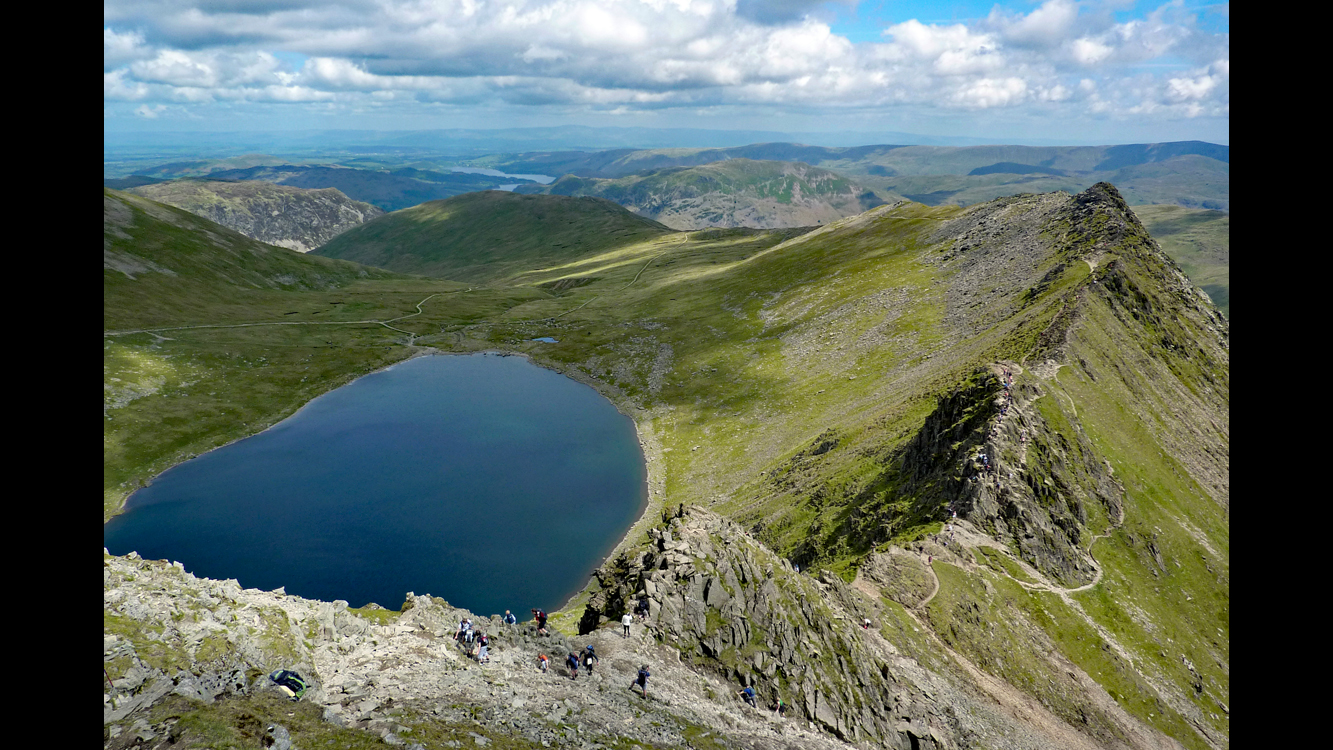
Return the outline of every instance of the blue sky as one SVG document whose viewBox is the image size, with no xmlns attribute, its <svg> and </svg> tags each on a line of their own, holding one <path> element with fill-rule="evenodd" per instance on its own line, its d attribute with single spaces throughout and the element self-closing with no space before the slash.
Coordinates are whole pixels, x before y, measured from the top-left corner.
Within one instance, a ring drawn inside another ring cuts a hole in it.
<svg viewBox="0 0 1333 750">
<path fill-rule="evenodd" d="M 1120 143 L 1196 139 L 1229 144 L 1229 5 L 1183 0 L 1160 2 L 1051 0 L 1011 2 L 884 0 L 338 0 L 111 0 L 104 3 L 104 127 L 105 131 L 484 128 L 559 125 L 679 127 L 789 131 L 897 131 L 1018 142 Z"/>
</svg>

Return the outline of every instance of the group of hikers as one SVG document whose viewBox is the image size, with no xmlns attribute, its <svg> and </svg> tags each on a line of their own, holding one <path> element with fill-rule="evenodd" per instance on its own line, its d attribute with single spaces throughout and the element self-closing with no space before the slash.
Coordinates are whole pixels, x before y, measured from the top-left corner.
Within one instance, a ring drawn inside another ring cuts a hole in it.
<svg viewBox="0 0 1333 750">
<path fill-rule="evenodd" d="M 467 617 L 463 617 L 453 637 L 460 647 L 479 663 L 489 663 L 490 637 Z M 592 644 L 587 644 L 582 652 L 570 651 L 565 660 L 571 680 L 576 680 L 580 666 L 591 676 L 599 658 Z M 631 626 L 636 618 L 647 618 L 650 608 L 647 597 L 642 597 L 631 612 L 626 612 L 621 620 L 623 630 L 622 637 L 629 637 Z M 629 688 L 639 690 L 644 698 L 648 697 L 647 681 L 651 675 L 647 664 L 642 664 Z M 539 634 L 548 634 L 546 626 L 548 615 L 541 609 L 533 608 L 531 612 Z M 738 693 L 746 703 L 757 709 L 756 695 L 752 686 L 747 686 Z M 537 670 L 543 673 L 549 672 L 552 660 L 542 652 L 537 658 Z M 776 715 L 785 716 L 789 705 L 779 698 L 774 709 Z M 501 621 L 512 626 L 518 619 L 507 609 Z M 871 623 L 868 619 L 862 624 L 862 628 L 869 628 Z"/>
</svg>

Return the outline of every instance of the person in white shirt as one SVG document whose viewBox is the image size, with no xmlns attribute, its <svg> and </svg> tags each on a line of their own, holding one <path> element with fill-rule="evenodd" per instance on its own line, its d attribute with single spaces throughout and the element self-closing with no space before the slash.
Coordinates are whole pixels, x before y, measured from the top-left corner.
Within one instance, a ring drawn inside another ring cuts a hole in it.
<svg viewBox="0 0 1333 750">
<path fill-rule="evenodd" d="M 633 615 L 627 612 L 622 616 L 621 621 L 623 628 L 623 637 L 628 637 L 630 634 L 630 626 L 633 621 Z"/>
</svg>

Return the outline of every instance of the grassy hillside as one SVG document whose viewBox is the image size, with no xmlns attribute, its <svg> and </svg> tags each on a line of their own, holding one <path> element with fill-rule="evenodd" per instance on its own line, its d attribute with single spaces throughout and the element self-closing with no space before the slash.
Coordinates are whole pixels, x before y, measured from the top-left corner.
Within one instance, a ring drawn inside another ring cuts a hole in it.
<svg viewBox="0 0 1333 750">
<path fill-rule="evenodd" d="M 104 325 L 107 330 L 210 322 L 219 315 L 238 322 L 262 315 L 255 304 L 273 291 L 334 290 L 361 279 L 389 278 L 395 274 L 346 262 L 309 256 L 258 242 L 186 211 L 130 194 L 104 188 Z"/>
<path fill-rule="evenodd" d="M 602 179 L 567 176 L 541 190 L 549 194 L 603 197 L 678 230 L 744 226 L 759 228 L 811 226 L 853 215 L 883 203 L 874 193 L 833 172 L 794 162 L 731 159 L 698 167 L 664 169 L 613 179 Z"/>
<path fill-rule="evenodd" d="M 1229 212 L 1188 208 L 1171 205 L 1135 206 L 1134 212 L 1165 251 L 1197 285 L 1207 292 L 1219 309 L 1229 318 Z"/>
<path fill-rule="evenodd" d="M 568 261 L 614 247 L 649 241 L 671 231 L 661 224 L 637 215 L 609 201 L 598 198 L 515 194 L 497 190 L 465 194 L 446 201 L 435 201 L 385 216 L 341 235 L 316 251 L 317 255 L 344 259 L 397 271 L 471 282 L 492 282 L 520 272 Z"/>
<path fill-rule="evenodd" d="M 333 314 L 352 320 L 413 315 L 390 324 L 195 329 L 108 337 L 106 347 L 108 496 L 202 445 L 273 423 L 298 399 L 425 345 L 461 352 L 495 348 L 522 353 L 598 388 L 636 420 L 648 454 L 652 506 L 625 544 L 637 544 L 662 507 L 696 502 L 742 523 L 754 539 L 808 570 L 827 567 L 848 581 L 893 550 L 922 558 L 920 575 L 940 581 L 929 604 L 872 603 L 886 633 L 913 633 L 900 648 L 968 660 L 1103 744 L 1150 746 L 1158 731 L 1187 747 L 1226 746 L 1229 693 L 1229 333 L 1225 321 L 1159 251 L 1113 187 L 1099 186 L 1083 193 L 1013 196 L 974 206 L 885 205 L 812 231 L 731 229 L 673 233 L 601 200 L 484 193 L 398 212 L 342 235 L 336 243 L 381 225 L 390 229 L 344 248 L 369 247 L 385 266 L 445 244 L 444 268 L 491 282 L 484 288 L 413 279 L 368 279 L 327 292 L 274 288 L 263 310 L 224 305 L 186 312 L 218 324 L 283 319 L 305 324 Z M 950 507 L 998 551 L 981 557 L 940 534 Z M 986 452 L 1003 471 L 979 480 L 978 452 Z M 999 383 L 1005 367 L 1016 375 L 1010 390 Z M 356 318 L 338 309 L 353 301 L 362 307 Z"/>
</svg>

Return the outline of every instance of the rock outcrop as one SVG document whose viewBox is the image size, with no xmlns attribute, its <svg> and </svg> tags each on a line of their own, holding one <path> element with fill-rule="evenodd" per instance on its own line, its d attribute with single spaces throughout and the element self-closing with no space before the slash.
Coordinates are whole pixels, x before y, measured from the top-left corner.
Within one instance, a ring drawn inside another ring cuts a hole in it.
<svg viewBox="0 0 1333 750">
<path fill-rule="evenodd" d="M 1004 736 L 1003 746 L 1019 747 L 1044 741 L 990 713 L 958 674 L 935 674 L 901 653 L 876 630 L 859 627 L 864 618 L 876 616 L 881 609 L 827 570 L 813 576 L 799 573 L 732 522 L 703 509 L 681 507 L 666 515 L 663 525 L 649 531 L 650 544 L 617 557 L 597 572 L 598 589 L 586 606 L 579 630 L 589 633 L 647 600 L 655 638 L 680 652 L 683 661 L 726 680 L 733 691 L 751 685 L 762 703 L 775 705 L 780 698 L 792 706 L 798 717 L 847 742 L 892 748 L 973 747 L 978 738 Z"/>
<path fill-rule="evenodd" d="M 383 210 L 368 203 L 352 200 L 336 188 L 310 189 L 256 181 L 241 182 L 181 180 L 136 187 L 130 191 L 148 198 L 180 208 L 213 221 L 256 240 L 301 252 L 308 252 L 349 229 L 384 214 Z"/>
</svg>

